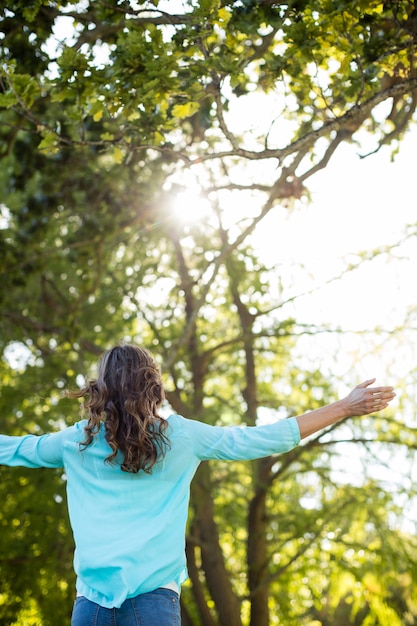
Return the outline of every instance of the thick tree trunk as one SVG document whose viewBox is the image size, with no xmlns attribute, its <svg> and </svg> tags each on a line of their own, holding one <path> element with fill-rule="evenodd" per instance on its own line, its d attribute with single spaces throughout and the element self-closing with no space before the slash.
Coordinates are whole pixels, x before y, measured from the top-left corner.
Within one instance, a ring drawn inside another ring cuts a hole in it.
<svg viewBox="0 0 417 626">
<path fill-rule="evenodd" d="M 248 519 L 247 559 L 248 569 L 248 583 L 251 602 L 251 615 L 250 626 L 269 626 L 269 610 L 268 605 L 269 589 L 266 583 L 268 568 L 266 528 L 267 524 L 266 513 L 266 497 L 267 489 L 265 480 L 270 465 L 268 460 L 262 459 L 256 462 L 255 479 L 255 494 L 250 503 Z"/>
<path fill-rule="evenodd" d="M 199 569 L 196 560 L 196 546 L 191 543 L 192 542 L 187 541 L 186 551 L 187 557 L 187 563 L 189 576 L 192 583 L 192 591 L 194 599 L 201 621 L 201 626 L 216 626 L 216 623 L 207 604 L 207 600 L 204 587 L 199 574 Z M 192 534 L 196 534 L 196 529 L 192 526 Z"/>
<path fill-rule="evenodd" d="M 240 604 L 231 584 L 230 577 L 226 569 L 223 555 L 220 545 L 218 529 L 214 519 L 214 508 L 210 485 L 210 471 L 207 463 L 203 463 L 200 467 L 193 486 L 193 500 L 195 508 L 195 527 L 198 534 L 197 538 L 200 545 L 202 568 L 204 572 L 208 590 L 215 604 L 219 626 L 242 626 L 240 611 Z"/>
<path fill-rule="evenodd" d="M 248 582 L 251 601 L 251 626 L 269 626 L 268 588 L 265 583 L 267 570 L 266 515 L 266 484 L 264 479 L 269 473 L 269 462 L 264 463 L 262 459 L 254 463 L 254 496 L 250 504 L 248 519 L 247 559 L 248 571 Z M 236 305 L 242 331 L 245 356 L 245 388 L 241 390 L 247 406 L 246 417 L 249 424 L 255 425 L 257 420 L 258 399 L 255 350 L 255 337 L 253 331 L 254 317 L 242 299 L 239 290 L 239 275 L 233 264 L 233 260 L 230 256 L 226 264 L 229 273 L 231 290 L 235 306 Z"/>
</svg>

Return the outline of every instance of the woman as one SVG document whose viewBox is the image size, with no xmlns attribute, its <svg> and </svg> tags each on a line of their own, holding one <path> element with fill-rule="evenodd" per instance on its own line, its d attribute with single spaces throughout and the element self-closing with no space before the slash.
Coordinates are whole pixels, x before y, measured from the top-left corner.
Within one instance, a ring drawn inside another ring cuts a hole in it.
<svg viewBox="0 0 417 626">
<path fill-rule="evenodd" d="M 64 468 L 67 478 L 68 509 L 75 542 L 74 566 L 77 576 L 77 593 L 71 626 L 180 626 L 179 587 L 187 577 L 184 546 L 190 483 L 200 462 L 211 459 L 241 460 L 258 458 L 288 451 L 309 435 L 346 417 L 368 414 L 385 408 L 395 395 L 392 387 L 370 387 L 375 378 L 358 386 L 343 399 L 303 415 L 256 427 L 215 427 L 176 415 L 163 419 L 158 413 L 165 396 L 159 369 L 148 351 L 135 345 L 120 345 L 108 350 L 101 360 L 97 378 L 69 396 L 87 398 L 88 419 L 53 434 L 17 437 L 0 436 L 0 463 L 12 466 Z"/>
</svg>

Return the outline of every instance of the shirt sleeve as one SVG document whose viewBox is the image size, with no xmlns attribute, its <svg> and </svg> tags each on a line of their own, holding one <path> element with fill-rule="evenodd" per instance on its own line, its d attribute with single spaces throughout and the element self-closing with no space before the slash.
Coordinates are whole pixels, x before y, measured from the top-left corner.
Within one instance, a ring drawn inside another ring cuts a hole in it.
<svg viewBox="0 0 417 626">
<path fill-rule="evenodd" d="M 267 425 L 248 427 L 231 427 L 211 426 L 198 421 L 182 418 L 194 452 L 200 460 L 220 459 L 225 460 L 251 460 L 289 451 L 300 443 L 300 432 L 296 418 L 284 419 Z"/>
<path fill-rule="evenodd" d="M 65 443 L 73 427 L 51 434 L 47 434 L 39 436 L 34 435 L 18 436 L 12 436 L 0 435 L 0 464 L 10 466 L 19 466 L 31 468 L 47 467 L 48 468 L 56 468 L 63 467 L 63 455 Z"/>
</svg>

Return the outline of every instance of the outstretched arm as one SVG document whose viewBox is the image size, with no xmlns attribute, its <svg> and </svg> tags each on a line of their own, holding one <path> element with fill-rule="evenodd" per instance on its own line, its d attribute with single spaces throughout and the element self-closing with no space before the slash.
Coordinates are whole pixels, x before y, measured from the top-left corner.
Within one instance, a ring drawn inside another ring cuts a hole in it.
<svg viewBox="0 0 417 626">
<path fill-rule="evenodd" d="M 39 436 L 35 435 L 13 436 L 0 435 L 0 465 L 15 466 L 34 468 L 43 467 L 56 468 L 63 467 L 63 453 L 65 445 L 75 437 L 77 431 L 75 425 L 54 433 Z"/>
<path fill-rule="evenodd" d="M 296 418 L 299 426 L 301 439 L 310 435 L 347 417 L 360 416 L 376 412 L 386 408 L 395 395 L 392 387 L 368 387 L 375 382 L 375 378 L 365 381 L 356 387 L 343 399 L 300 416 Z"/>
</svg>

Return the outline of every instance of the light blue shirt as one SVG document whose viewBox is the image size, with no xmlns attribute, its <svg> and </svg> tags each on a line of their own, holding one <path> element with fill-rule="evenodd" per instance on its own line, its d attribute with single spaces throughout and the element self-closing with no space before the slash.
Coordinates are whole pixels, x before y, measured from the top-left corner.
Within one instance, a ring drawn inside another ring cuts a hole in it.
<svg viewBox="0 0 417 626">
<path fill-rule="evenodd" d="M 155 465 L 150 475 L 143 472 L 135 474 L 123 472 L 118 465 L 110 465 L 104 462 L 111 450 L 105 439 L 104 423 L 92 444 L 87 449 L 80 451 L 79 443 L 84 440 L 85 419 L 59 432 L 40 436 L 30 435 L 20 437 L 0 435 L 0 464 L 12 466 L 64 468 L 67 479 L 67 493 L 69 514 L 75 542 L 74 566 L 77 577 L 77 593 L 104 607 L 120 607 L 126 598 L 151 591 L 174 581 L 179 587 L 187 578 L 185 554 L 185 533 L 188 511 L 190 483 L 200 462 L 209 459 L 248 460 L 288 451 L 299 443 L 300 435 L 297 420 L 292 418 L 261 426 L 251 427 L 216 427 L 175 415 L 170 415 L 167 432 L 171 445 L 163 460 Z"/>
</svg>

